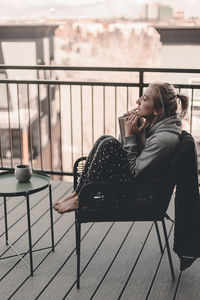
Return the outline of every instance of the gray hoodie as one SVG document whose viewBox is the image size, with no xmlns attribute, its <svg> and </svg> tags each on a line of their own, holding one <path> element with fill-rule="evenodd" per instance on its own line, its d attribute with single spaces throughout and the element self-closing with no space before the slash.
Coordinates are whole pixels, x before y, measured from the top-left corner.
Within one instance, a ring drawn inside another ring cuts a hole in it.
<svg viewBox="0 0 200 300">
<path fill-rule="evenodd" d="M 131 136 L 123 138 L 123 147 L 127 153 L 127 157 L 129 162 L 131 174 L 132 174 L 134 178 L 144 177 L 148 181 L 152 181 L 157 180 L 162 169 L 172 157 L 175 152 L 177 146 L 179 142 L 179 137 L 182 132 L 182 124 L 180 119 L 175 116 L 171 116 L 164 119 L 152 126 L 146 133 L 146 143 L 144 148 L 139 154 L 138 149 L 136 135 Z"/>
</svg>

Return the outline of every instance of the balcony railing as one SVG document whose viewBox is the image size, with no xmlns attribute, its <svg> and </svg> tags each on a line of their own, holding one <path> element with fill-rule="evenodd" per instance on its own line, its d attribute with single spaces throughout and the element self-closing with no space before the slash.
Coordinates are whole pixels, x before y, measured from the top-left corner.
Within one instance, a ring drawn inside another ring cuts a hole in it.
<svg viewBox="0 0 200 300">
<path fill-rule="evenodd" d="M 178 92 L 185 92 L 190 98 L 190 107 L 189 112 L 184 121 L 184 128 L 193 134 L 196 141 L 198 153 L 200 156 L 200 69 L 194 69 L 134 68 L 73 67 L 53 66 L 12 66 L 0 65 L 0 89 L 1 93 L 0 110 L 0 170 L 13 169 L 17 163 L 29 163 L 36 170 L 42 170 L 50 174 L 59 175 L 72 175 L 74 162 L 79 156 L 86 155 L 96 139 L 103 134 L 110 134 L 117 137 L 119 133 L 118 124 L 118 116 L 136 105 L 137 98 L 142 95 L 144 89 L 151 82 L 156 80 L 169 81 L 174 84 Z"/>
</svg>

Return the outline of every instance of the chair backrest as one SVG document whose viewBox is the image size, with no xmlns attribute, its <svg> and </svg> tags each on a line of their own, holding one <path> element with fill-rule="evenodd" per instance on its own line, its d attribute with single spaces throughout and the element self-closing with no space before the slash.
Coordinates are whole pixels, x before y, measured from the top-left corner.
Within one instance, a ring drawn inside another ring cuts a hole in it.
<svg viewBox="0 0 200 300">
<path fill-rule="evenodd" d="M 175 204 L 175 218 L 174 241 L 174 250 L 179 256 L 183 255 L 196 257 L 200 257 L 200 242 L 199 238 L 200 222 L 200 196 L 199 192 L 198 171 L 197 155 L 196 150 L 195 143 L 193 138 L 188 132 L 183 132 L 181 139 L 180 147 L 175 164 L 177 166 L 176 175 L 176 179 L 177 187 L 176 185 Z"/>
<path fill-rule="evenodd" d="M 75 190 L 79 182 L 80 177 L 82 173 L 85 163 L 87 157 L 84 156 L 79 158 L 75 161 L 73 168 L 74 180 L 73 186 L 74 190 Z"/>
<path fill-rule="evenodd" d="M 175 155 L 173 159 L 170 163 L 168 178 L 172 182 L 176 185 L 176 192 L 183 194 L 183 195 L 187 194 L 189 190 L 194 192 L 198 194 L 198 170 L 197 155 L 195 143 L 194 139 L 190 133 L 183 131 L 180 138 L 180 142 L 176 150 Z"/>
<path fill-rule="evenodd" d="M 174 172 L 176 183 L 178 185 L 185 185 L 185 184 L 190 182 L 194 179 L 197 184 L 198 178 L 198 170 L 197 155 L 195 143 L 194 139 L 191 134 L 185 131 L 183 131 L 180 139 L 180 143 L 177 149 L 177 152 L 172 163 L 175 167 Z"/>
<path fill-rule="evenodd" d="M 169 195 L 173 192 L 175 185 L 177 190 L 186 191 L 190 183 L 195 182 L 197 183 L 198 177 L 197 160 L 195 143 L 193 138 L 191 134 L 183 130 L 180 138 L 180 142 L 177 147 L 175 154 L 173 158 L 165 169 L 164 169 L 161 188 L 161 199 L 162 197 L 161 205 L 162 209 L 158 207 L 158 209 L 165 211 L 167 210 L 171 196 Z M 191 176 L 192 173 L 192 178 Z"/>
</svg>

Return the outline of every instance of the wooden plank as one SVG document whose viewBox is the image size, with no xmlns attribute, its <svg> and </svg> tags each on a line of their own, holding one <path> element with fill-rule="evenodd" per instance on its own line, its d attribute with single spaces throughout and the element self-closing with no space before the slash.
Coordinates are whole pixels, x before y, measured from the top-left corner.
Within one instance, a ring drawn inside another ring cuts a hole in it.
<svg viewBox="0 0 200 300">
<path fill-rule="evenodd" d="M 7 282 L 9 277 L 9 282 L 12 282 L 12 287 L 11 291 L 13 290 L 19 279 L 21 283 L 22 279 L 20 279 L 20 274 L 22 274 L 22 277 L 25 276 L 29 275 L 29 271 L 24 265 L 18 258 L 13 258 L 7 259 L 1 261 L 1 275 L 2 275 L 6 272 L 8 272 L 9 268 L 10 268 L 14 267 L 10 273 L 6 276 L 2 282 Z M 47 219 L 43 218 L 34 226 L 38 226 L 36 228 L 37 238 L 40 237 L 45 230 L 45 223 L 48 224 L 47 227 L 49 226 L 49 215 L 46 215 L 46 218 Z M 66 193 L 66 185 L 62 184 L 58 186 L 57 195 L 54 195 L 58 197 L 58 198 L 63 196 L 64 193 Z M 46 243 L 46 239 L 47 241 L 49 246 L 50 240 L 50 232 L 48 232 L 42 239 L 39 246 L 44 246 Z M 24 236 L 19 240 L 18 244 L 22 244 L 27 250 L 28 239 L 27 238 L 27 232 L 26 234 L 26 238 L 24 238 Z M 39 216 L 41 212 L 41 206 L 37 207 L 37 215 Z M 26 255 L 25 259 L 29 264 L 29 257 L 30 256 Z M 57 216 L 54 219 L 62 217 L 56 213 Z M 36 256 L 38 252 L 37 252 L 35 253 L 34 254 L 33 261 Z M 16 262 L 16 261 L 20 261 L 16 266 L 15 267 Z M 46 208 L 46 203 L 45 205 L 45 210 Z M 43 223 L 41 227 L 41 222 Z M 57 237 L 59 236 L 57 233 Z M 69 189 L 69 184 L 68 187 Z M 35 264 L 34 267 L 36 266 Z"/>
<path fill-rule="evenodd" d="M 84 290 L 85 286 L 90 286 L 92 278 L 97 285 L 98 281 L 98 275 L 100 271 L 100 266 L 98 263 L 98 269 L 93 267 L 94 261 L 98 260 L 99 255 L 102 256 L 110 261 L 110 258 L 114 252 L 112 248 L 108 249 L 106 245 L 108 240 L 110 240 L 113 235 L 117 231 L 113 228 L 117 228 L 122 232 L 124 229 L 124 234 L 127 230 L 127 226 L 120 230 L 117 224 L 111 227 L 111 223 L 96 223 L 92 229 L 84 240 L 82 244 L 81 266 L 81 270 L 85 270 L 84 271 L 81 277 L 81 289 L 79 292 Z M 76 292 L 78 297 L 77 290 L 75 286 L 76 274 L 76 256 L 72 256 L 74 258 L 69 261 L 69 265 L 64 268 L 59 275 L 56 282 L 53 282 L 53 285 L 49 285 L 47 289 L 44 292 L 42 296 L 43 299 L 51 297 L 56 299 L 62 299 L 68 293 L 70 299 L 74 298 L 72 290 Z M 92 272 L 89 277 L 84 275 L 89 268 Z M 117 237 L 113 247 L 117 249 L 116 245 L 119 243 L 119 239 Z M 64 275 L 66 279 L 64 284 L 59 280 L 59 276 L 61 279 Z M 90 291 L 89 295 L 92 293 Z"/>
<path fill-rule="evenodd" d="M 14 198 L 8 197 L 6 198 L 7 208 L 7 212 L 8 216 L 11 210 L 12 212 L 12 210 L 17 208 L 17 206 L 24 202 L 25 202 L 25 198 L 22 196 L 21 196 Z M 0 214 L 0 222 L 3 218 L 4 220 L 4 202 L 2 197 L 1 197 Z M 13 201 L 15 201 L 15 204 L 13 204 Z"/>
<path fill-rule="evenodd" d="M 42 299 L 62 299 L 62 295 L 73 285 L 76 279 L 76 264 L 75 243 L 74 226 L 72 229 L 58 245 L 56 248 L 56 252 L 48 257 L 36 272 L 34 278 L 29 278 L 27 282 L 23 286 L 16 294 L 15 297 L 20 297 L 24 299 L 36 299 L 41 294 L 39 298 Z M 100 231 L 97 237 L 94 241 L 93 246 L 84 254 L 86 254 L 84 258 L 82 258 L 82 266 L 87 263 L 91 256 L 92 256 L 95 249 L 101 241 L 111 224 L 107 223 L 102 226 Z M 82 247 L 84 251 L 85 246 L 88 245 L 91 240 L 91 238 L 95 236 L 97 232 L 97 228 L 96 228 L 90 223 L 82 225 L 82 237 L 86 232 L 91 227 L 84 239 L 82 241 Z M 66 222 L 68 221 L 65 219 L 71 219 L 71 222 L 74 218 L 73 214 L 66 214 L 62 220 Z M 61 223 L 60 230 L 63 227 L 64 223 Z M 42 257 L 40 252 L 40 259 Z"/>
<path fill-rule="evenodd" d="M 122 249 L 118 258 L 114 263 L 109 273 L 106 277 L 99 289 L 95 295 L 95 299 L 108 299 L 109 297 L 112 299 L 117 299 L 119 296 L 130 273 L 131 269 L 136 261 L 140 250 L 146 237 L 151 224 L 151 222 L 136 222 L 136 223 Z M 155 241 L 155 248 L 157 252 L 159 250 L 158 241 Z M 161 237 L 164 243 L 163 235 L 161 233 Z M 162 228 L 160 228 L 160 232 L 162 233 Z M 170 209 L 169 214 L 172 216 Z M 116 284 L 117 281 L 117 286 Z"/>
<path fill-rule="evenodd" d="M 113 227 L 99 250 L 96 254 L 91 262 L 86 269 L 81 277 L 81 283 L 80 281 L 81 289 L 78 291 L 75 285 L 67 298 L 72 299 L 90 299 L 100 282 L 101 282 L 102 278 L 112 262 L 115 259 L 121 246 L 127 233 L 131 233 L 128 231 L 131 230 L 132 222 L 122 222 L 124 223 L 117 222 Z M 101 223 L 97 225 L 100 229 L 103 223 Z M 83 250 L 88 251 L 88 247 L 92 246 L 88 244 L 86 249 Z M 82 251 L 82 258 L 85 254 L 85 251 Z M 98 235 L 98 230 L 97 233 Z M 108 298 L 111 299 L 113 298 Z"/>
<path fill-rule="evenodd" d="M 200 298 L 200 290 L 199 286 L 200 280 L 200 258 L 198 258 L 189 268 L 182 272 L 182 274 L 177 293 L 176 299 L 179 300 L 186 299 L 195 300 L 199 300 Z"/>
<path fill-rule="evenodd" d="M 124 244 L 118 256 L 114 262 L 109 272 L 102 283 L 100 287 L 97 291 L 94 298 L 97 300 L 106 299 L 118 299 L 119 296 L 130 273 L 132 268 L 136 261 L 143 246 L 146 237 L 150 229 L 152 222 L 136 222 L 133 227 Z M 86 298 L 82 291 L 81 290 L 81 294 L 85 300 Z"/>
<path fill-rule="evenodd" d="M 155 280 L 149 296 L 148 299 L 151 300 L 158 299 L 156 300 L 169 299 L 173 299 L 176 289 L 176 287 L 178 283 L 178 278 L 180 273 L 179 268 L 179 260 L 176 254 L 173 250 L 174 231 L 172 230 L 169 239 L 170 248 L 171 252 L 172 258 L 175 274 L 176 277 L 175 282 L 172 281 L 169 263 L 168 257 L 166 249 L 163 257 Z M 190 299 L 192 298 L 187 298 Z"/>
<path fill-rule="evenodd" d="M 146 299 L 147 294 L 150 287 L 157 267 L 161 256 L 159 246 L 155 246 L 159 244 L 158 243 L 156 231 L 154 227 L 149 236 L 146 244 L 139 259 L 132 275 L 121 298 L 122 299 L 135 299 L 140 300 Z"/>
</svg>

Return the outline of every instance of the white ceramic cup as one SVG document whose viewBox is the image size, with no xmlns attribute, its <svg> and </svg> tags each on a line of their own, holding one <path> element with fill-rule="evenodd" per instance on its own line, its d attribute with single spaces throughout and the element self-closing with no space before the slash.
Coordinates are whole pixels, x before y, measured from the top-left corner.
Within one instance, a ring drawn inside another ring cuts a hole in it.
<svg viewBox="0 0 200 300">
<path fill-rule="evenodd" d="M 31 179 L 32 174 L 32 170 L 30 166 L 28 165 L 17 165 L 15 168 L 15 175 L 16 179 L 20 182 L 25 182 L 29 181 L 30 177 Z"/>
</svg>

